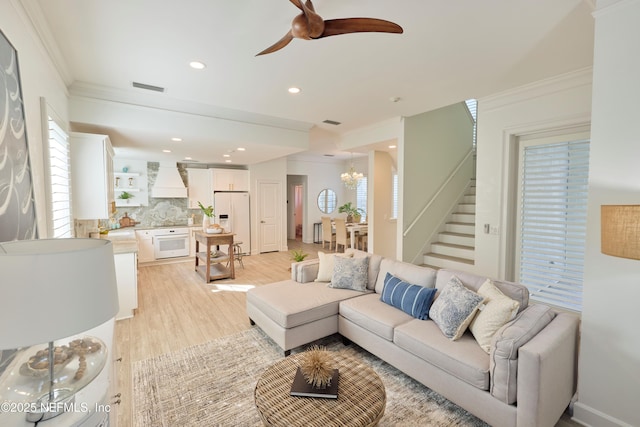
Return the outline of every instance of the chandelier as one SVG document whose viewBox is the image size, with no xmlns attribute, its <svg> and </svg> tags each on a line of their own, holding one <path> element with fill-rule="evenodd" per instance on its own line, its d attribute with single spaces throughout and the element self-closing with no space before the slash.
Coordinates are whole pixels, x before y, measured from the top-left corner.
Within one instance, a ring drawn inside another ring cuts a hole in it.
<svg viewBox="0 0 640 427">
<path fill-rule="evenodd" d="M 365 176 L 361 173 L 356 172 L 352 161 L 349 171 L 341 174 L 341 179 L 347 189 L 357 189 L 358 181 Z"/>
</svg>

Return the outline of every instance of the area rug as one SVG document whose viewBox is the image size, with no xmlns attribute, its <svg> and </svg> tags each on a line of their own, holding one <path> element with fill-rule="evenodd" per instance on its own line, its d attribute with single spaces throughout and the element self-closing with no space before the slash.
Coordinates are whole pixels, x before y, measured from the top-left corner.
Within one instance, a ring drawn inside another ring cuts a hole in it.
<svg viewBox="0 0 640 427">
<path fill-rule="evenodd" d="M 134 427 L 214 426 L 262 426 L 261 420 L 254 405 L 253 392 L 259 377 L 270 365 L 283 357 L 280 349 L 258 327 L 247 331 L 224 337 L 199 345 L 134 363 L 132 371 L 133 381 L 133 401 Z M 325 346 L 332 351 L 341 351 L 352 357 L 362 359 L 374 369 L 383 381 L 387 395 L 385 414 L 378 425 L 385 427 L 396 426 L 432 426 L 436 427 L 461 426 L 484 427 L 488 425 L 438 394 L 407 376 L 354 344 L 345 347 L 337 335 L 312 343 Z M 304 351 L 306 347 L 292 352 Z"/>
</svg>

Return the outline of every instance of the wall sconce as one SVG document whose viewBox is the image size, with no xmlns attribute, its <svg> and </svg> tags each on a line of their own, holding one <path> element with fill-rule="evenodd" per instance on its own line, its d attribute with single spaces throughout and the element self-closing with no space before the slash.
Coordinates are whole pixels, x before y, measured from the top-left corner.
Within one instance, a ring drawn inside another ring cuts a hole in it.
<svg viewBox="0 0 640 427">
<path fill-rule="evenodd" d="M 636 260 L 640 259 L 640 205 L 601 205 L 601 252 L 608 255 Z"/>
</svg>

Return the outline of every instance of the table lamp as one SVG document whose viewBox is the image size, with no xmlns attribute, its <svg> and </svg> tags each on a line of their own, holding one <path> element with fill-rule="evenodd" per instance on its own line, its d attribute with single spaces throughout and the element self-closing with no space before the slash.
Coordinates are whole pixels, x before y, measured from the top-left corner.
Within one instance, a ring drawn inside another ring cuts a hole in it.
<svg viewBox="0 0 640 427">
<path fill-rule="evenodd" d="M 608 255 L 636 260 L 640 259 L 640 205 L 601 205 L 601 252 Z"/>
<path fill-rule="evenodd" d="M 0 323 L 3 327 L 0 336 L 0 349 L 20 348 L 48 342 L 48 390 L 41 392 L 34 407 L 46 409 L 27 413 L 27 420 L 31 422 L 42 421 L 60 415 L 74 398 L 75 390 L 57 385 L 54 376 L 54 341 L 92 329 L 115 317 L 118 310 L 118 300 L 112 242 L 96 239 L 47 239 L 0 242 Z"/>
</svg>

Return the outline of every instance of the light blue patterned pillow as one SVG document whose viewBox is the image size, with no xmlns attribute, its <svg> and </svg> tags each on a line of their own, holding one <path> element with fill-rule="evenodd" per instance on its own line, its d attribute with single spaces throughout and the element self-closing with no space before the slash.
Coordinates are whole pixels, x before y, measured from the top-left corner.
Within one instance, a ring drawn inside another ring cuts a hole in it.
<svg viewBox="0 0 640 427">
<path fill-rule="evenodd" d="M 420 286 L 403 281 L 387 272 L 385 277 L 383 289 L 380 300 L 397 308 L 418 319 L 423 320 L 428 319 L 429 308 L 437 289 Z"/>
<path fill-rule="evenodd" d="M 485 298 L 466 288 L 456 276 L 453 276 L 432 305 L 429 311 L 429 316 L 438 326 L 445 336 L 453 340 L 457 340 L 462 336 L 473 319 L 478 309 L 484 301 Z"/>
<path fill-rule="evenodd" d="M 358 291 L 367 291 L 369 257 L 355 258 L 345 258 L 336 256 L 334 260 L 334 268 L 333 273 L 329 287 L 336 288 L 357 290 Z"/>
</svg>

